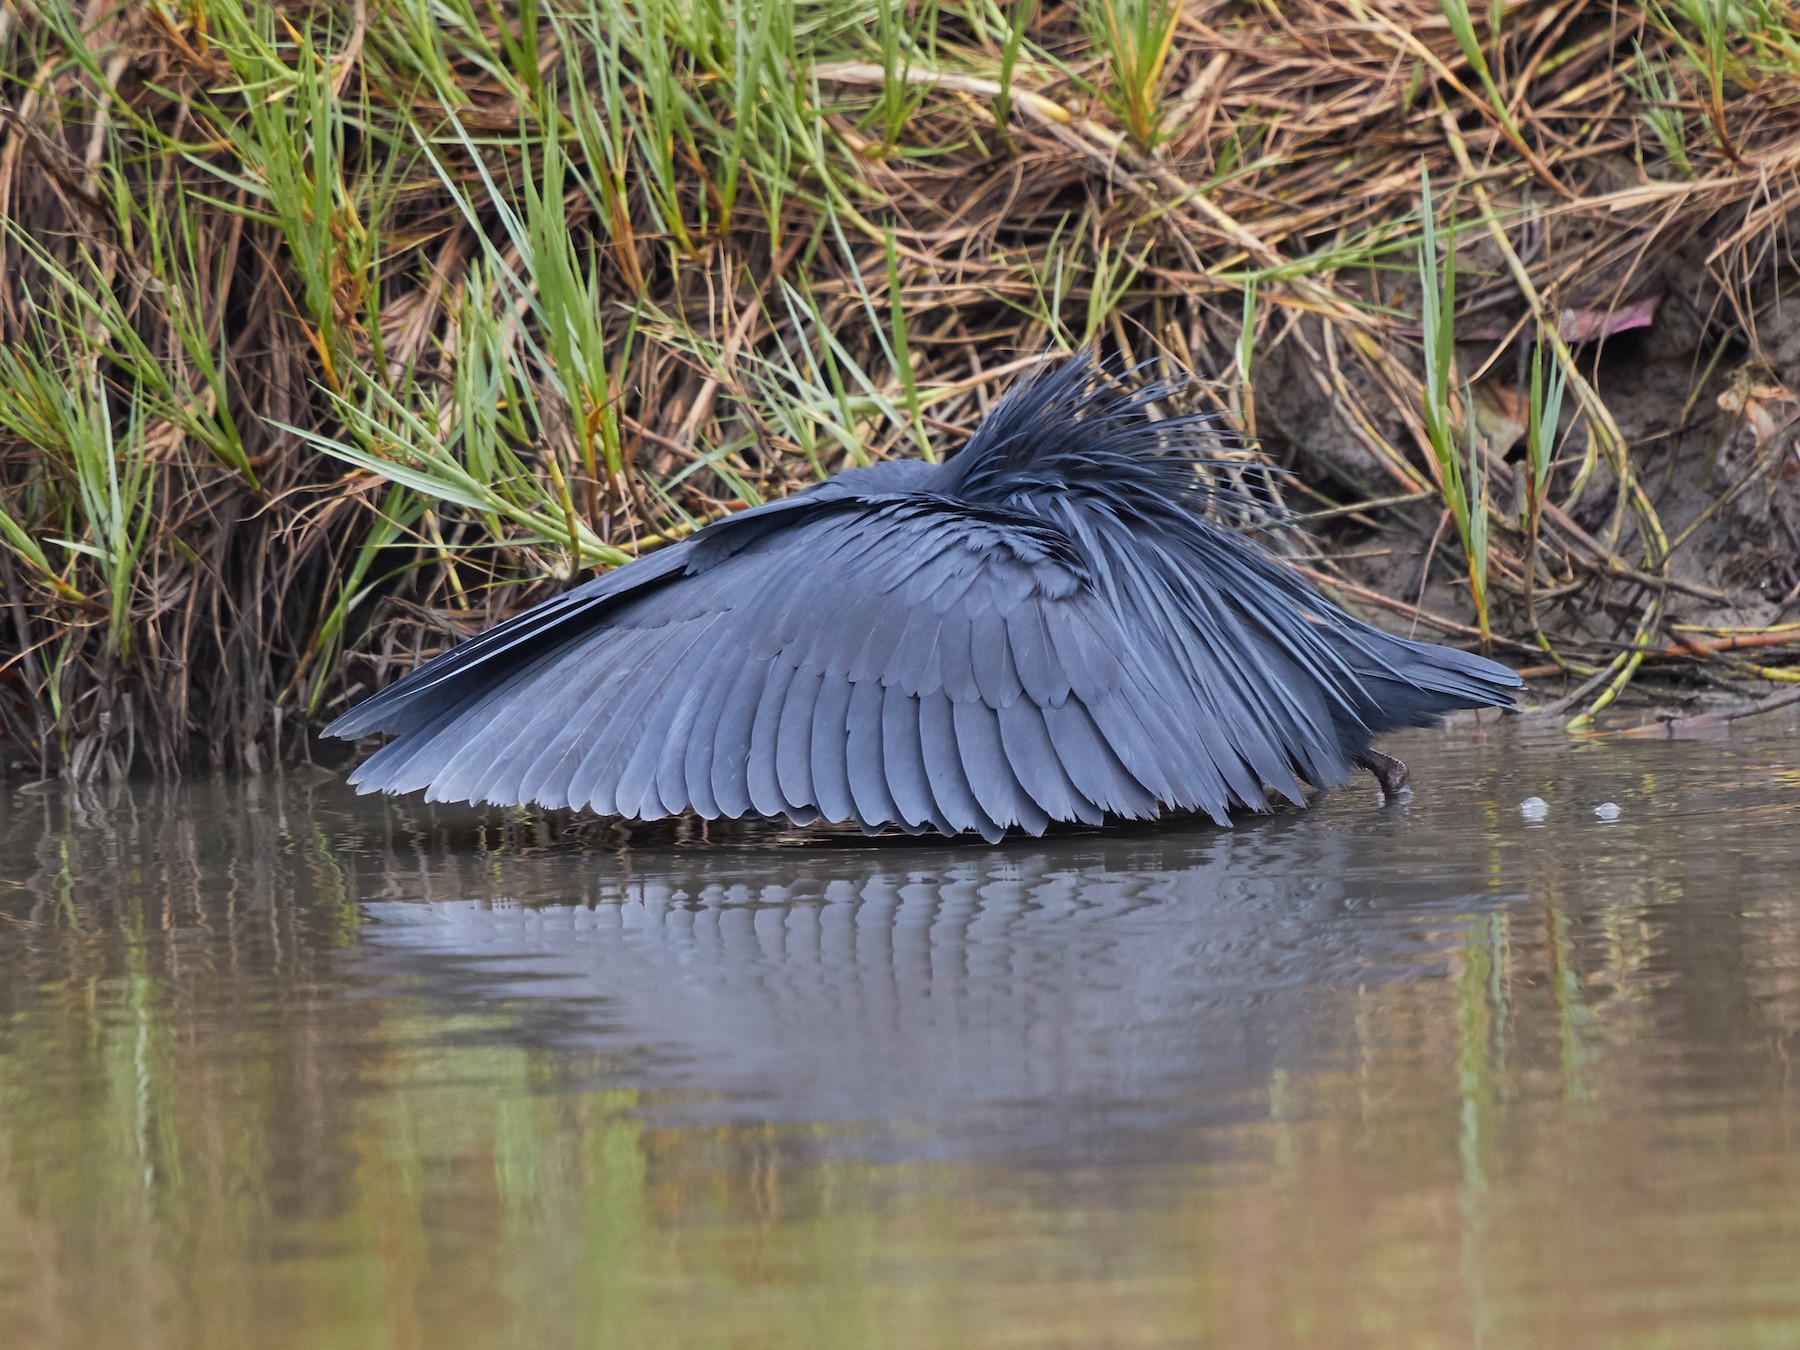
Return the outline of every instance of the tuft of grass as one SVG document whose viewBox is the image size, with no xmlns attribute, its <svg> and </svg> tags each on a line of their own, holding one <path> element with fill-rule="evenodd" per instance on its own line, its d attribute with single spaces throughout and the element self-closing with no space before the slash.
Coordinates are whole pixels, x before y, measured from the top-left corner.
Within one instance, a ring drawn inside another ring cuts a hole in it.
<svg viewBox="0 0 1800 1350">
<path fill-rule="evenodd" d="M 1494 68 L 1480 39 L 1470 0 L 1439 0 L 1440 9 L 1450 28 L 1462 56 L 1476 76 L 1487 98 L 1489 108 L 1502 129 L 1515 144 L 1523 144 L 1522 134 L 1495 77 Z M 1489 7 L 1488 22 L 1490 35 L 1497 47 L 1501 39 L 1504 5 L 1497 1 Z"/>
<path fill-rule="evenodd" d="M 1010 125 L 1013 83 L 1029 26 L 1038 11 L 1038 0 L 1013 0 L 1008 11 L 998 70 L 998 91 L 994 99 L 993 116 L 1004 143 L 1011 146 Z"/>
<path fill-rule="evenodd" d="M 1104 54 L 1110 81 L 1102 91 L 1103 97 L 1140 149 L 1151 150 L 1165 138 L 1163 98 L 1164 78 L 1182 15 L 1179 0 L 1084 0 L 1082 17 L 1094 43 Z"/>
<path fill-rule="evenodd" d="M 1421 166 L 1419 215 L 1421 230 L 1417 267 L 1421 296 L 1421 329 L 1424 353 L 1423 418 L 1442 499 L 1454 522 L 1465 560 L 1481 643 L 1490 648 L 1492 637 L 1488 597 L 1488 491 L 1486 467 L 1480 456 L 1473 417 L 1467 415 L 1468 397 L 1461 398 L 1464 412 L 1460 429 L 1451 395 L 1456 381 L 1455 318 L 1457 279 L 1455 220 L 1440 241 L 1428 167 Z"/>
<path fill-rule="evenodd" d="M 1656 2 L 1649 7 L 1653 18 L 1669 35 L 1705 84 L 1707 117 L 1720 149 L 1736 164 L 1744 162 L 1731 136 L 1725 108 L 1728 82 L 1742 75 L 1733 42 L 1734 33 L 1743 23 L 1758 24 L 1753 8 L 1736 0 L 1675 0 L 1673 11 Z"/>
<path fill-rule="evenodd" d="M 1634 52 L 1634 74 L 1625 78 L 1644 105 L 1638 119 L 1651 132 L 1669 163 L 1685 178 L 1694 178 L 1694 168 L 1687 152 L 1687 134 L 1686 117 L 1681 107 L 1679 93 L 1665 69 L 1653 64 L 1639 45 Z"/>
<path fill-rule="evenodd" d="M 1560 420 L 1567 384 L 1567 369 L 1554 358 L 1547 382 L 1544 371 L 1544 357 L 1547 343 L 1540 340 L 1532 350 L 1527 412 L 1527 449 L 1524 479 L 1524 500 L 1521 524 L 1526 543 L 1523 577 L 1523 602 L 1529 626 L 1534 633 L 1542 634 L 1536 607 L 1536 582 L 1542 542 L 1543 512 L 1560 436 Z"/>
</svg>

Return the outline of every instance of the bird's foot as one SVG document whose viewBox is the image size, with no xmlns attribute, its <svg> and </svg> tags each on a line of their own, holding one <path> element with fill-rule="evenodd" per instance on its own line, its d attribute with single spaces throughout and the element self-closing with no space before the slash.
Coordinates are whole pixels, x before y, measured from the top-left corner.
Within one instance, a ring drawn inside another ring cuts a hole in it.
<svg viewBox="0 0 1800 1350">
<path fill-rule="evenodd" d="M 1411 798 L 1410 773 L 1404 762 L 1397 758 L 1372 749 L 1365 749 L 1354 761 L 1356 766 L 1367 770 L 1375 777 L 1385 798 L 1391 802 L 1405 801 Z"/>
</svg>

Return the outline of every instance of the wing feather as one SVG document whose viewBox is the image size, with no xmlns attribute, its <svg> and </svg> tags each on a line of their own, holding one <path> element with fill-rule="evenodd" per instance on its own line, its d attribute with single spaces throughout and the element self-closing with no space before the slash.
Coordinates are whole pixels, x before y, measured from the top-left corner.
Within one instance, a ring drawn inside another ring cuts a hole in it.
<svg viewBox="0 0 1800 1350">
<path fill-rule="evenodd" d="M 1129 818 L 1142 819 L 1157 815 L 1158 799 L 1133 776 L 1099 730 L 1086 706 L 1072 697 L 1061 704 L 1042 709 L 1047 731 L 1065 772 L 1081 794 L 1107 812 Z"/>
<path fill-rule="evenodd" d="M 937 646 L 938 660 L 935 687 L 942 689 L 953 702 L 965 702 L 977 700 L 980 695 L 974 672 L 972 633 L 974 623 L 962 609 L 958 608 L 944 614 L 939 621 Z"/>
<path fill-rule="evenodd" d="M 1021 685 L 1032 703 L 1044 708 L 1059 706 L 1067 699 L 1071 691 L 1070 682 L 1059 661 L 1050 637 L 1045 616 L 1046 604 L 1021 604 L 1006 617 L 1007 640 Z"/>
<path fill-rule="evenodd" d="M 545 684 L 541 699 L 522 698 L 520 703 L 537 703 L 538 711 L 503 748 L 496 747 L 493 759 L 494 772 L 487 776 L 480 791 L 484 799 L 502 804 L 529 801 L 524 781 L 547 742 L 554 735 L 574 736 L 573 729 L 588 721 L 597 724 L 613 705 L 629 674 L 629 664 L 617 658 L 619 646 L 633 640 L 634 635 L 606 631 L 588 639 L 578 660 L 573 652 L 561 664 L 567 670 L 559 690 Z"/>
<path fill-rule="evenodd" d="M 477 689 L 464 694 L 461 699 L 440 707 L 434 717 L 417 725 L 408 736 L 389 742 L 362 764 L 349 779 L 363 793 L 378 791 L 402 793 L 425 789 L 464 741 L 455 732 L 470 719 L 479 719 L 492 702 L 493 690 Z M 539 670 L 554 664 L 560 652 L 545 652 L 539 663 Z"/>
<path fill-rule="evenodd" d="M 971 615 L 969 628 L 974 679 L 981 701 L 991 708 L 999 708 L 1011 704 L 1024 692 L 1013 664 L 1005 620 L 990 606 L 984 606 L 982 611 Z"/>
<path fill-rule="evenodd" d="M 1155 739 L 1139 717 L 1137 711 L 1125 697 L 1114 695 L 1087 705 L 1087 709 L 1100 733 L 1130 774 L 1159 801 L 1175 802 L 1178 788 L 1169 778 Z M 1222 783 L 1211 795 L 1223 803 L 1225 794 Z M 1203 798 L 1207 795 L 1204 788 L 1199 788 Z"/>
<path fill-rule="evenodd" d="M 954 705 L 942 690 L 934 690 L 919 696 L 919 721 L 922 758 L 926 766 L 929 784 L 940 811 L 956 832 L 974 830 L 992 843 L 1004 834 L 1004 827 L 985 811 L 973 792 L 963 766 L 954 725 Z"/>
<path fill-rule="evenodd" d="M 758 813 L 771 817 L 783 815 L 793 816 L 796 811 L 805 809 L 806 804 L 792 801 L 783 794 L 777 769 L 777 756 L 781 712 L 796 668 L 782 656 L 776 654 L 769 659 L 769 671 L 753 717 L 750 738 L 750 756 L 746 771 L 746 784 L 751 804 Z"/>
<path fill-rule="evenodd" d="M 678 575 L 691 559 L 694 541 L 688 541 L 592 579 L 455 646 L 366 700 L 330 724 L 323 734 L 351 738 L 379 731 L 404 735 L 432 721 L 435 700 L 418 697 L 468 675 L 479 665 L 509 670 L 520 653 L 556 647 L 588 631 L 596 611 L 603 612 Z"/>
<path fill-rule="evenodd" d="M 790 804 L 818 810 L 819 806 L 811 772 L 811 729 L 815 705 L 822 687 L 823 673 L 809 665 L 800 665 L 791 679 L 779 719 L 776 758 L 777 776 L 782 794 Z"/>
<path fill-rule="evenodd" d="M 715 819 L 722 813 L 712 788 L 714 757 L 718 731 L 732 693 L 746 666 L 743 647 L 728 636 L 718 645 L 705 672 L 706 690 L 697 702 L 695 715 L 685 737 L 681 780 L 686 789 L 676 795 L 684 798 L 687 806 L 703 818 Z"/>
<path fill-rule="evenodd" d="M 864 680 L 853 685 L 846 713 L 847 731 L 845 750 L 847 777 L 858 820 L 867 828 L 904 819 L 889 788 L 884 753 L 883 724 L 883 688 L 877 680 Z"/>
<path fill-rule="evenodd" d="M 613 814 L 619 769 L 637 744 L 646 719 L 655 701 L 664 693 L 673 671 L 686 659 L 707 628 L 703 620 L 686 619 L 644 633 L 620 660 L 625 667 L 616 698 L 564 728 L 556 728 L 546 739 L 545 749 L 525 775 L 525 798 L 552 807 L 584 805 L 606 814 Z M 580 794 L 571 790 L 580 783 Z"/>
<path fill-rule="evenodd" d="M 1035 834 L 1041 834 L 1048 824 L 1047 816 L 1022 788 L 1006 756 L 1000 735 L 997 711 L 981 701 L 953 704 L 955 743 L 969 786 L 986 815 L 1003 828 L 1018 825 Z"/>
<path fill-rule="evenodd" d="M 904 626 L 881 676 L 884 682 L 911 694 L 918 694 L 941 686 L 940 665 L 940 645 L 949 620 L 924 606 L 915 606 L 907 614 Z"/>
<path fill-rule="evenodd" d="M 997 717 L 1003 751 L 1018 783 L 1050 820 L 1078 821 L 1095 826 L 1103 823 L 1104 813 L 1078 789 L 1064 769 L 1052 743 L 1044 719 L 1044 709 L 1030 699 L 1020 699 L 998 710 Z"/>
<path fill-rule="evenodd" d="M 597 698 L 536 745 L 536 753 L 520 776 L 522 799 L 548 806 L 573 806 L 569 792 L 572 779 L 598 739 L 625 725 L 626 719 L 638 714 L 658 688 L 652 682 L 661 672 L 667 652 L 685 650 L 679 639 L 689 634 L 690 625 L 670 624 L 643 634 L 630 634 L 630 658 L 619 661 L 616 680 L 608 680 L 608 697 Z"/>
<path fill-rule="evenodd" d="M 750 813 L 752 806 L 748 782 L 748 766 L 755 718 L 765 689 L 770 680 L 773 660 L 745 662 L 722 708 L 714 736 L 711 778 L 712 797 L 722 815 L 732 819 L 739 819 Z"/>
<path fill-rule="evenodd" d="M 654 695 L 633 745 L 621 745 L 615 754 L 601 753 L 584 762 L 580 774 L 570 783 L 573 800 L 607 803 L 608 813 L 644 819 L 656 819 L 680 810 L 686 794 L 678 788 L 673 794 L 662 791 L 661 772 L 666 747 L 685 744 L 707 687 L 707 677 L 692 667 L 717 670 L 721 653 L 707 650 L 707 643 L 722 628 L 723 611 L 706 620 L 706 629 L 691 649 L 703 652 L 693 663 L 684 662 Z"/>
<path fill-rule="evenodd" d="M 881 736 L 882 762 L 888 788 L 900 820 L 911 828 L 931 824 L 945 835 L 957 833 L 938 806 L 925 763 L 921 741 L 919 696 L 907 692 L 897 684 L 883 689 Z"/>
<path fill-rule="evenodd" d="M 855 818 L 855 807 L 850 788 L 846 759 L 847 717 L 851 693 L 850 683 L 841 676 L 827 673 L 823 677 L 813 709 L 810 738 L 811 777 L 816 804 L 827 821 L 844 822 Z"/>
</svg>

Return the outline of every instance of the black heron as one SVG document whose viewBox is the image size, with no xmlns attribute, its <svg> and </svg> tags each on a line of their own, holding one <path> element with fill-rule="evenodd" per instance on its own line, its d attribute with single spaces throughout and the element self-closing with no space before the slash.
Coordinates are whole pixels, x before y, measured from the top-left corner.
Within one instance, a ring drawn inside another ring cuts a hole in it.
<svg viewBox="0 0 1800 1350">
<path fill-rule="evenodd" d="M 1225 824 L 1232 809 L 1267 810 L 1271 793 L 1304 805 L 1306 787 L 1342 785 L 1357 765 L 1373 771 L 1390 797 L 1406 786 L 1406 767 L 1370 745 L 1382 732 L 1433 724 L 1451 710 L 1510 705 L 1520 678 L 1493 660 L 1380 632 L 1327 602 L 1298 573 L 1237 530 L 1206 519 L 1208 506 L 1246 511 L 1255 501 L 1219 484 L 1219 433 L 1205 416 L 1150 417 L 1166 385 L 1126 388 L 1083 356 L 1022 379 L 947 462 L 888 462 L 850 470 L 786 499 L 744 510 L 543 603 L 440 655 L 331 723 L 329 736 L 392 735 L 352 778 L 362 792 L 426 790 L 430 800 L 583 807 L 626 818 L 759 816 L 1000 838 L 1006 830 L 1200 811 Z"/>
</svg>

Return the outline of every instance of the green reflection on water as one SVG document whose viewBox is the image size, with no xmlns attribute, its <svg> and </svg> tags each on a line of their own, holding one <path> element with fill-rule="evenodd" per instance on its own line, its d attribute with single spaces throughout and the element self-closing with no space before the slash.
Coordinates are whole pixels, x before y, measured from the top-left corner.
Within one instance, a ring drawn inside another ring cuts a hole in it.
<svg viewBox="0 0 1800 1350">
<path fill-rule="evenodd" d="M 1453 790 L 1486 803 L 1467 834 L 1427 802 L 1409 818 L 1373 817 L 1355 800 L 1229 843 L 1222 874 L 1239 877 L 1269 841 L 1381 831 L 1371 851 L 1344 854 L 1346 875 L 1310 892 L 1370 902 L 1327 913 L 1297 939 L 1329 948 L 1380 931 L 1397 967 L 1332 956 L 1329 981 L 1276 972 L 1209 1007 L 1250 1010 L 1243 1060 L 1172 1071 L 1152 1129 L 1119 1115 L 1130 1148 L 1016 1149 L 973 1113 L 888 1123 L 777 1119 L 638 1055 L 629 1037 L 558 1039 L 529 980 L 497 990 L 447 984 L 428 967 L 373 965 L 365 900 L 571 894 L 616 866 L 527 825 L 477 836 L 451 818 L 347 800 L 331 789 L 13 796 L 0 832 L 0 1140 L 0 1342 L 9 1347 L 340 1347 L 1800 1345 L 1800 1150 L 1788 1060 L 1800 1027 L 1800 898 L 1791 887 L 1800 796 L 1791 750 L 1780 743 L 1643 782 L 1631 810 L 1670 809 L 1641 831 L 1521 833 L 1509 816 L 1516 760 L 1447 761 Z M 1181 887 L 1185 856 L 1150 839 L 1104 854 L 998 855 L 990 933 L 885 939 L 896 971 L 922 940 L 934 981 L 963 979 L 992 953 L 1041 983 L 1039 939 L 1066 940 L 1094 1024 L 1167 991 L 1080 981 L 1156 905 L 1138 899 L 1101 924 L 1033 918 L 1047 886 L 1075 863 L 1110 875 L 1141 866 Z M 977 987 L 920 1024 L 926 1037 L 1002 1031 L 1009 986 L 984 1005 Z M 1220 930 L 1227 971 L 1282 911 L 1279 894 Z M 1023 1023 L 980 1053 L 1045 1056 L 1043 1032 Z M 820 1038 L 854 1034 L 830 1022 L 830 962 L 799 993 L 821 1003 Z M 1430 869 L 1453 856 L 1465 870 L 1433 904 Z M 1385 911 L 1388 868 L 1426 888 Z M 800 955 L 771 948 L 768 977 L 801 980 Z M 873 850 L 845 862 L 843 876 L 897 865 Z M 641 878 L 666 865 L 645 854 L 629 864 Z"/>
</svg>

